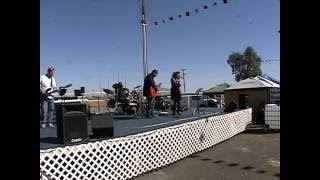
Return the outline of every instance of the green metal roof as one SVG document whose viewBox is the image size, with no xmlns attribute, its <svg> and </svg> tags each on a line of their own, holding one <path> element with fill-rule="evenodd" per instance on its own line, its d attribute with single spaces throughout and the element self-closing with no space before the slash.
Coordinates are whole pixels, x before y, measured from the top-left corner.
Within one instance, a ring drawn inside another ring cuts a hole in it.
<svg viewBox="0 0 320 180">
<path fill-rule="evenodd" d="M 223 93 L 226 88 L 230 87 L 230 85 L 226 83 L 221 83 L 223 84 L 220 84 L 211 88 L 210 88 L 206 91 L 204 92 L 215 93 Z"/>
</svg>

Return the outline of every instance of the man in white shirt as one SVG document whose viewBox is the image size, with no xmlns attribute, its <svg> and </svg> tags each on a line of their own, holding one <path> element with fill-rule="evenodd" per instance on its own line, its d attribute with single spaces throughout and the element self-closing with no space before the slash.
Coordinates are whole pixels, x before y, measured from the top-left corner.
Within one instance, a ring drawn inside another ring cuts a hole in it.
<svg viewBox="0 0 320 180">
<path fill-rule="evenodd" d="M 52 125 L 52 120 L 54 109 L 54 97 L 53 99 L 54 94 L 57 89 L 55 78 L 53 76 L 54 72 L 54 68 L 53 67 L 49 67 L 46 74 L 41 75 L 40 80 L 40 99 L 41 103 L 42 111 L 43 118 L 41 127 L 43 128 L 48 127 L 54 127 L 53 123 Z"/>
</svg>

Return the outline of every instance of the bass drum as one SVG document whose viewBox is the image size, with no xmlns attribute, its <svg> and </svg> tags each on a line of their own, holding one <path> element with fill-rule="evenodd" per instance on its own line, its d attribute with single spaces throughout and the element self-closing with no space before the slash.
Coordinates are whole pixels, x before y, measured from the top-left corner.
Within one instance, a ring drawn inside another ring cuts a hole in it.
<svg viewBox="0 0 320 180">
<path fill-rule="evenodd" d="M 139 105 L 138 101 L 131 101 L 129 104 L 129 106 L 127 112 L 129 114 L 136 114 L 139 110 Z"/>
<path fill-rule="evenodd" d="M 116 101 L 114 100 L 116 99 L 111 99 L 107 102 L 107 106 L 111 108 L 115 108 Z"/>
</svg>

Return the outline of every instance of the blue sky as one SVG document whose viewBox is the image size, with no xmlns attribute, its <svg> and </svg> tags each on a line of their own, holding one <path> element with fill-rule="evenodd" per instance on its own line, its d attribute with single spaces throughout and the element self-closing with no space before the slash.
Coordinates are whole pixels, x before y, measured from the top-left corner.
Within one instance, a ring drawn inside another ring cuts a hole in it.
<svg viewBox="0 0 320 180">
<path fill-rule="evenodd" d="M 280 59 L 280 35 L 278 31 L 280 27 L 280 0 L 229 0 L 229 4 L 223 4 L 222 0 L 146 0 L 147 13 L 148 63 L 149 71 L 155 68 L 160 72 L 155 83 L 162 82 L 162 87 L 170 87 L 171 72 L 186 68 L 186 88 L 187 92 L 194 91 L 200 87 L 206 89 L 223 82 L 234 83 L 234 77 L 229 66 L 226 62 L 230 53 L 238 51 L 242 53 L 247 46 L 252 46 L 262 59 Z M 119 79 L 130 88 L 143 83 L 142 45 L 141 17 L 139 0 L 40 0 L 40 73 L 44 74 L 48 66 L 55 66 L 58 86 L 72 83 L 75 90 L 85 85 L 87 91 L 96 90 L 107 87 L 109 81 L 109 87 Z M 262 71 L 278 79 L 280 78 L 280 62 L 268 62 L 261 65 Z M 190 16 L 185 16 L 185 11 L 190 11 Z M 203 9 L 204 5 L 208 5 L 208 9 Z M 158 21 L 159 25 L 154 25 L 154 21 Z M 217 6 L 213 6 L 213 2 L 217 2 Z M 166 19 L 166 23 L 162 23 L 162 19 Z M 177 18 L 180 13 L 183 18 Z M 169 22 L 171 16 L 175 19 Z M 198 14 L 193 10 L 199 9 Z"/>
</svg>

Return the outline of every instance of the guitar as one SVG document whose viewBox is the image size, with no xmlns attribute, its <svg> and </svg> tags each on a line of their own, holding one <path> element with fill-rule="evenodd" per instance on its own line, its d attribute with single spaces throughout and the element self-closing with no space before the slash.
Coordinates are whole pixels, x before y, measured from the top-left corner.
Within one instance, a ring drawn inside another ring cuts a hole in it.
<svg viewBox="0 0 320 180">
<path fill-rule="evenodd" d="M 150 88 L 150 96 L 152 97 L 156 97 L 157 95 L 157 91 L 159 90 L 156 90 L 152 85 Z M 162 84 L 161 82 L 157 85 L 155 86 L 159 88 L 160 88 Z"/>
<path fill-rule="evenodd" d="M 152 97 L 156 97 L 157 95 L 157 91 L 152 85 L 150 88 L 150 96 Z"/>
<path fill-rule="evenodd" d="M 56 92 L 60 92 L 61 89 L 65 89 L 71 87 L 72 85 L 73 84 L 68 84 L 68 85 L 60 87 L 58 91 L 58 89 L 53 90 L 53 88 L 50 88 L 46 89 L 45 93 L 41 93 L 40 91 L 40 101 L 43 99 L 47 99 L 49 97 L 53 97 L 53 96 L 52 94 Z"/>
</svg>

